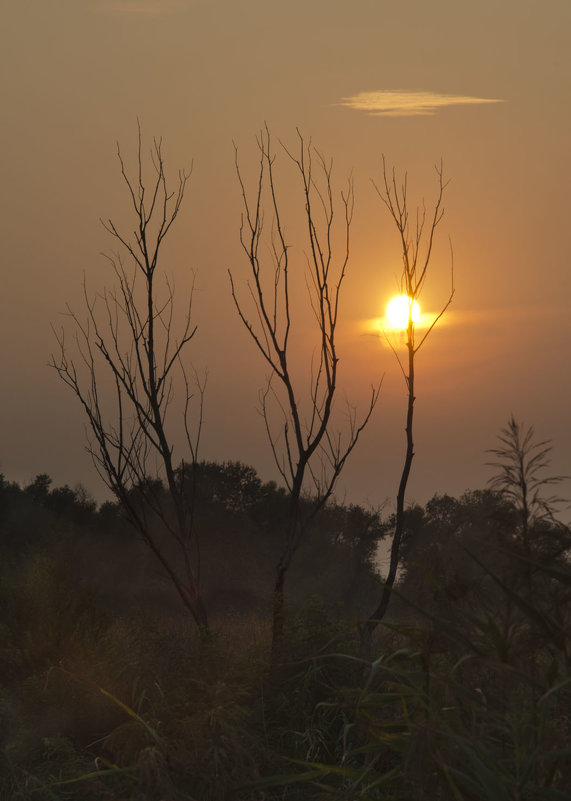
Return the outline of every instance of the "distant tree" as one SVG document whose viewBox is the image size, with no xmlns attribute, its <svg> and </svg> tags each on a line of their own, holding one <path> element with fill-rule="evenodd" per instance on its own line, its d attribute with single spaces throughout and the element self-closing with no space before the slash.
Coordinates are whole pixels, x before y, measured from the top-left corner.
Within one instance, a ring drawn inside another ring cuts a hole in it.
<svg viewBox="0 0 571 801">
<path fill-rule="evenodd" d="M 80 485 L 72 489 L 67 485 L 51 489 L 42 504 L 48 509 L 61 521 L 66 521 L 81 525 L 88 525 L 94 521 L 96 513 L 97 506 L 94 500 L 90 497 L 85 488 Z"/>
<path fill-rule="evenodd" d="M 97 516 L 96 505 L 83 488 L 72 489 L 66 485 L 52 488 L 52 478 L 46 474 L 40 474 L 23 488 L 15 482 L 9 482 L 0 474 L 0 549 L 2 553 L 0 561 L 17 562 L 29 558 L 30 553 L 37 549 L 48 548 L 62 535 L 73 532 L 74 536 L 82 531 L 93 531 Z"/>
<path fill-rule="evenodd" d="M 84 282 L 85 319 L 68 307 L 73 346 L 72 354 L 63 330 L 56 333 L 59 349 L 50 364 L 82 404 L 91 432 L 88 448 L 99 475 L 120 502 L 127 517 L 166 572 L 183 603 L 204 635 L 208 632 L 208 621 L 200 590 L 198 553 L 193 518 L 193 495 L 180 479 L 192 476 L 192 470 L 177 473 L 174 460 L 175 448 L 170 427 L 175 397 L 175 379 L 178 383 L 180 418 L 183 452 L 178 458 L 191 466 L 196 463 L 201 428 L 204 385 L 196 376 L 193 389 L 182 358 L 197 329 L 192 320 L 192 291 L 187 299 L 180 331 L 176 326 L 177 313 L 174 288 L 168 277 L 161 276 L 160 263 L 164 242 L 179 213 L 190 173 L 180 171 L 174 192 L 168 187 L 161 140 L 154 140 L 150 156 L 154 175 L 150 180 L 146 175 L 139 127 L 136 173 L 129 177 L 119 146 L 116 151 L 134 218 L 134 238 L 121 232 L 111 219 L 102 223 L 120 249 L 108 258 L 117 285 L 92 298 Z M 173 546 L 172 554 L 163 549 L 153 527 L 158 523 Z"/>
<path fill-rule="evenodd" d="M 22 494 L 22 491 L 19 485 L 15 482 L 9 481 L 5 478 L 4 474 L 0 474 L 0 520 L 4 523 L 4 516 L 15 504 Z"/>
<path fill-rule="evenodd" d="M 315 521 L 311 535 L 300 547 L 299 558 L 292 569 L 296 585 L 304 580 L 309 596 L 319 594 L 327 604 L 342 604 L 345 613 L 353 617 L 362 617 L 369 605 L 371 596 L 381 588 L 376 561 L 378 545 L 388 532 L 379 510 L 370 510 L 354 504 L 346 505 L 330 501 Z"/>
<path fill-rule="evenodd" d="M 26 494 L 35 502 L 44 506 L 49 496 L 52 480 L 50 476 L 46 474 L 39 474 L 30 484 L 25 487 Z"/>
<path fill-rule="evenodd" d="M 201 541 L 201 566 L 209 610 L 217 613 L 231 609 L 235 612 L 266 608 L 275 574 L 275 567 L 283 550 L 283 523 L 289 513 L 288 493 L 274 482 L 262 482 L 252 466 L 234 462 L 200 462 L 196 467 L 195 514 L 199 531 L 209 532 Z M 327 604 L 342 604 L 347 615 L 363 614 L 366 600 L 378 585 L 374 562 L 378 542 L 386 530 L 379 513 L 355 505 L 347 506 L 330 501 L 312 521 L 311 535 L 302 539 L 288 576 L 288 601 L 292 608 L 306 603 L 310 598 L 318 596 Z M 314 500 L 304 495 L 301 502 L 301 515 L 310 514 Z"/>
<path fill-rule="evenodd" d="M 406 435 L 406 447 L 404 463 L 397 494 L 395 524 L 390 554 L 390 565 L 379 604 L 361 627 L 361 653 L 368 658 L 371 652 L 373 631 L 383 619 L 387 611 L 398 570 L 401 543 L 404 531 L 406 490 L 414 456 L 413 424 L 415 397 L 415 360 L 418 352 L 452 301 L 454 293 L 453 263 L 451 267 L 451 287 L 449 296 L 440 311 L 426 331 L 418 337 L 413 316 L 413 309 L 421 297 L 430 269 L 436 230 L 444 214 L 443 197 L 446 185 L 444 180 L 442 162 L 436 168 L 438 186 L 436 199 L 432 213 L 428 218 L 424 206 L 411 217 L 408 197 L 407 174 L 399 185 L 395 170 L 389 172 L 383 157 L 383 182 L 380 188 L 375 185 L 378 194 L 395 224 L 400 241 L 403 263 L 400 280 L 400 293 L 408 298 L 408 321 L 406 329 L 406 341 L 407 359 L 405 365 L 388 337 L 387 341 L 393 350 L 404 378 L 407 390 Z"/>
<path fill-rule="evenodd" d="M 491 490 L 468 491 L 458 498 L 447 495 L 434 495 L 424 507 L 416 505 L 406 509 L 403 535 L 400 552 L 400 568 L 398 608 L 400 614 L 410 615 L 415 607 L 406 602 L 411 600 L 417 608 L 446 617 L 466 607 L 471 609 L 487 594 L 489 603 L 496 603 L 498 595 L 486 585 L 483 593 L 479 591 L 485 582 L 485 577 L 473 556 L 505 577 L 511 569 L 513 560 L 506 554 L 516 523 L 516 515 L 513 506 L 498 493 Z"/>
<path fill-rule="evenodd" d="M 358 422 L 355 410 L 350 408 L 348 430 L 344 440 L 333 428 L 333 405 L 338 392 L 338 355 L 336 338 L 342 288 L 349 260 L 349 236 L 353 207 L 352 182 L 341 196 L 341 223 L 343 242 L 338 260 L 333 246 L 335 209 L 331 166 L 298 132 L 299 146 L 297 156 L 284 148 L 300 179 L 307 237 L 306 282 L 315 319 L 316 360 L 309 384 L 302 389 L 295 378 L 291 342 L 295 316 L 290 288 L 292 264 L 290 245 L 286 235 L 274 168 L 275 156 L 267 127 L 258 138 L 259 168 L 255 189 L 250 196 L 241 174 L 236 153 L 236 169 L 242 193 L 243 210 L 240 240 L 249 263 L 251 312 L 239 297 L 232 272 L 230 276 L 233 297 L 239 316 L 271 372 L 266 387 L 260 394 L 262 412 L 267 435 L 276 465 L 287 487 L 289 508 L 284 525 L 283 549 L 276 570 L 273 597 L 272 644 L 272 664 L 276 664 L 284 632 L 284 593 L 286 577 L 293 559 L 316 514 L 330 498 L 337 480 L 371 415 L 378 396 L 378 389 L 372 388 L 368 410 Z M 302 503 L 309 481 L 311 485 L 312 502 Z M 280 425 L 273 420 L 271 408 L 278 411 Z M 264 211 L 270 220 L 268 231 Z"/>
<path fill-rule="evenodd" d="M 257 503 L 262 489 L 262 482 L 253 467 L 239 462 L 202 462 L 195 466 L 196 482 L 196 499 L 197 503 L 217 505 L 228 511 L 240 513 L 248 510 Z"/>
</svg>

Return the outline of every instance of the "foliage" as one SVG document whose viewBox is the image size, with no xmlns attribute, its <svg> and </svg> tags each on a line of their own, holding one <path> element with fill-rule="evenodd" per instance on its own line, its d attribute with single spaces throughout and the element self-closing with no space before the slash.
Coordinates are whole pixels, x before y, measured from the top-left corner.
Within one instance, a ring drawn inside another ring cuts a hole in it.
<svg viewBox="0 0 571 801">
<path fill-rule="evenodd" d="M 368 669 L 364 688 L 355 688 L 340 708 L 349 718 L 343 732 L 343 753 L 334 761 L 304 759 L 296 777 L 305 787 L 304 799 L 320 799 L 328 796 L 345 799 L 448 799 L 456 801 L 530 801 L 541 798 L 570 799 L 571 761 L 569 706 L 571 699 L 571 675 L 569 671 L 569 593 L 565 605 L 566 629 L 543 608 L 532 607 L 523 596 L 511 590 L 493 570 L 482 571 L 503 589 L 502 602 L 511 610 L 512 624 L 504 629 L 501 613 L 494 615 L 484 608 L 462 614 L 458 626 L 432 615 L 410 600 L 417 614 L 417 626 L 392 625 L 378 642 L 381 653 Z M 534 562 L 534 579 L 540 582 L 548 575 L 555 579 L 551 586 L 560 613 L 561 588 L 571 586 L 569 565 L 558 572 Z M 293 780 L 289 777 L 274 777 L 273 786 L 288 786 Z M 438 626 L 441 636 L 436 642 L 431 635 Z"/>
<path fill-rule="evenodd" d="M 564 526 L 545 521 L 535 526 L 531 557 L 522 548 L 519 511 L 508 498 L 490 489 L 466 493 L 458 499 L 443 494 L 407 511 L 403 541 L 403 568 L 388 618 L 375 636 L 373 662 L 360 659 L 354 594 L 362 584 L 365 605 L 376 545 L 393 524 L 372 510 L 328 504 L 300 554 L 296 584 L 304 591 L 286 608 L 284 657 L 270 675 L 270 609 L 239 594 L 263 578 L 264 552 L 268 561 L 265 591 L 272 592 L 272 557 L 280 552 L 273 528 L 284 502 L 284 493 L 243 464 L 197 463 L 197 525 L 211 527 L 211 555 L 202 558 L 210 582 L 236 580 L 213 622 L 213 638 L 203 643 L 179 607 L 114 504 L 86 507 L 83 492 L 54 487 L 45 476 L 22 488 L 3 479 L 0 485 L 2 527 L 0 577 L 0 797 L 26 801 L 71 799 L 209 801 L 312 801 L 325 798 L 407 801 L 530 801 L 569 798 L 571 673 L 571 574 L 566 553 L 570 538 Z"/>
</svg>

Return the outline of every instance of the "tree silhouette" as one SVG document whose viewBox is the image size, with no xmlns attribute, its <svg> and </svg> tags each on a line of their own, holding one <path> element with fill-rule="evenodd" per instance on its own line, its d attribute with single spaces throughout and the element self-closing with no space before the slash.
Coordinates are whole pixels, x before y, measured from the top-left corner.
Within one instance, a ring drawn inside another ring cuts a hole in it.
<svg viewBox="0 0 571 801">
<path fill-rule="evenodd" d="M 116 285 L 90 297 L 84 280 L 85 319 L 68 307 L 74 353 L 70 353 L 64 330 L 56 332 L 59 350 L 50 363 L 67 386 L 75 393 L 85 412 L 91 433 L 88 448 L 100 477 L 119 500 L 127 516 L 168 575 L 182 601 L 203 634 L 208 632 L 208 622 L 200 591 L 198 545 L 194 531 L 193 498 L 181 476 L 191 481 L 192 471 L 177 472 L 174 465 L 174 441 L 168 436 L 175 391 L 175 379 L 182 394 L 180 417 L 183 431 L 183 463 L 196 464 L 202 420 L 204 384 L 195 374 L 195 418 L 192 414 L 193 389 L 182 356 L 197 330 L 192 321 L 192 290 L 188 298 L 180 329 L 177 333 L 174 286 L 167 276 L 161 276 L 160 258 L 165 240 L 180 211 L 190 173 L 179 171 L 176 189 L 171 191 L 167 183 L 161 140 L 154 139 L 150 155 L 153 177 L 147 179 L 139 127 L 136 176 L 129 177 L 119 146 L 117 152 L 134 219 L 134 239 L 120 231 L 111 219 L 101 222 L 119 246 L 119 252 L 108 257 Z M 160 525 L 174 547 L 172 556 L 162 545 L 155 526 Z M 109 386 L 114 391 L 114 400 L 109 399 Z"/>
<path fill-rule="evenodd" d="M 353 407 L 348 410 L 348 429 L 344 438 L 333 428 L 333 405 L 338 392 L 338 367 L 337 334 L 342 288 L 349 260 L 350 228 L 353 210 L 353 187 L 350 181 L 340 200 L 343 245 L 337 260 L 333 246 L 336 203 L 333 195 L 332 166 L 298 133 L 298 151 L 295 155 L 282 146 L 300 178 L 307 238 L 306 281 L 315 321 L 316 361 L 308 386 L 304 387 L 295 379 L 291 343 L 294 315 L 291 287 L 292 261 L 278 197 L 270 135 L 267 126 L 258 138 L 259 168 L 256 187 L 250 196 L 241 174 L 236 151 L 236 169 L 242 193 L 243 210 L 240 239 L 250 267 L 249 293 L 252 304 L 250 313 L 238 295 L 232 271 L 230 277 L 233 297 L 239 316 L 270 370 L 266 387 L 260 394 L 262 415 L 275 462 L 289 492 L 289 511 L 284 527 L 284 545 L 276 570 L 273 598 L 272 629 L 272 664 L 276 665 L 283 636 L 284 622 L 284 591 L 286 576 L 294 556 L 314 517 L 330 498 L 337 480 L 371 415 L 378 397 L 378 389 L 372 387 L 368 408 L 359 422 Z M 301 504 L 308 480 L 312 487 L 312 501 L 307 504 Z M 280 424 L 276 425 L 271 413 L 272 400 L 280 418 Z M 264 210 L 271 219 L 269 231 L 265 228 Z M 309 398 L 308 411 L 304 405 L 305 397 Z"/>
<path fill-rule="evenodd" d="M 376 190 L 396 226 L 402 250 L 402 268 L 400 282 L 400 292 L 408 298 L 408 318 L 406 330 L 407 361 L 404 365 L 396 349 L 387 336 L 387 340 L 397 359 L 407 387 L 406 442 L 405 458 L 398 489 L 395 525 L 390 553 L 390 564 L 380 602 L 374 612 L 361 627 L 361 653 L 368 658 L 371 652 L 373 631 L 386 614 L 399 565 L 400 547 L 404 531 L 406 490 L 414 455 L 413 427 L 415 396 L 415 363 L 416 355 L 450 304 L 454 295 L 453 262 L 451 266 L 451 288 L 449 296 L 440 311 L 426 331 L 418 338 L 413 317 L 413 307 L 419 301 L 430 270 L 435 233 L 444 213 L 442 203 L 446 184 L 444 180 L 442 163 L 436 166 L 437 182 L 437 196 L 432 213 L 428 219 L 425 206 L 418 210 L 411 220 L 408 196 L 407 174 L 399 185 L 394 169 L 389 173 L 383 156 L 383 183 L 381 188 L 375 185 Z"/>
</svg>

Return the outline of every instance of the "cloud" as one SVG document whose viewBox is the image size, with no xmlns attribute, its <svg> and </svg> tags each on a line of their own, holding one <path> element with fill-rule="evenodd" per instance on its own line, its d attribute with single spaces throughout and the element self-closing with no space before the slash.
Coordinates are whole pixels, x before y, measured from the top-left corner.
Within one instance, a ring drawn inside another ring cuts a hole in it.
<svg viewBox="0 0 571 801">
<path fill-rule="evenodd" d="M 148 16 L 157 16 L 167 14 L 190 5 L 189 0 L 108 0 L 97 5 L 95 11 L 99 13 L 119 15 Z"/>
<path fill-rule="evenodd" d="M 407 90 L 383 90 L 368 92 L 362 92 L 350 97 L 342 98 L 339 104 L 357 110 L 376 116 L 422 116 L 433 115 L 439 110 L 446 107 L 464 105 L 487 104 L 504 102 L 504 100 L 453 95 L 425 91 Z"/>
</svg>

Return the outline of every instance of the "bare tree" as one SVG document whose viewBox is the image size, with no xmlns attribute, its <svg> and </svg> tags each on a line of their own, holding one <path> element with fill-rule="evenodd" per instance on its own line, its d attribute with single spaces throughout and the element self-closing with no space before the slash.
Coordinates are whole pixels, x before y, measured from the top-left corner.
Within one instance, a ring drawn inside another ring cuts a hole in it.
<svg viewBox="0 0 571 801">
<path fill-rule="evenodd" d="M 383 182 L 381 187 L 374 184 L 376 191 L 389 213 L 396 226 L 402 250 L 402 269 L 400 279 L 400 293 L 408 298 L 408 318 L 406 330 L 406 343 L 407 359 L 404 365 L 396 348 L 387 336 L 387 341 L 395 355 L 404 378 L 407 390 L 406 435 L 406 447 L 404 463 L 397 494 L 395 525 L 391 546 L 389 569 L 379 604 L 373 613 L 361 627 L 361 654 L 368 658 L 372 648 L 372 634 L 387 612 L 399 565 L 400 547 L 404 530 L 406 489 L 414 456 L 413 423 L 415 399 L 415 363 L 416 355 L 452 301 L 454 293 L 453 260 L 451 256 L 451 288 L 447 299 L 427 330 L 418 337 L 413 315 L 413 310 L 423 291 L 430 269 L 436 230 L 444 214 L 443 197 L 446 186 L 443 176 L 442 162 L 436 166 L 438 188 L 433 210 L 428 217 L 425 205 L 418 209 L 411 220 L 408 197 L 407 174 L 399 184 L 394 168 L 389 173 L 383 156 Z"/>
<path fill-rule="evenodd" d="M 127 189 L 135 224 L 132 236 L 120 232 L 112 220 L 101 221 L 120 249 L 108 258 L 116 284 L 91 297 L 84 282 L 85 314 L 81 316 L 68 307 L 72 341 L 71 351 L 63 329 L 55 332 L 59 348 L 50 363 L 67 386 L 73 391 L 83 407 L 90 431 L 88 449 L 99 475 L 124 508 L 127 517 L 161 565 L 203 635 L 208 633 L 208 622 L 200 591 L 198 544 L 194 533 L 192 480 L 201 430 L 205 381 L 193 375 L 194 401 L 189 375 L 181 357 L 197 330 L 192 321 L 192 289 L 182 313 L 179 332 L 174 284 L 160 272 L 159 261 L 166 238 L 179 213 L 190 173 L 179 171 L 176 189 L 170 192 L 167 182 L 161 140 L 155 139 L 150 153 L 152 177 L 147 179 L 139 127 L 136 175 L 128 175 L 119 145 L 117 151 L 123 181 Z M 168 428 L 174 406 L 179 406 L 184 443 L 180 469 L 174 466 L 174 448 Z M 175 399 L 175 383 L 183 396 Z"/>
<path fill-rule="evenodd" d="M 337 334 L 342 287 L 349 261 L 350 229 L 353 210 L 353 188 L 351 180 L 340 198 L 342 242 L 339 258 L 335 250 L 335 203 L 332 182 L 332 166 L 298 133 L 298 151 L 295 155 L 281 146 L 298 173 L 304 205 L 307 242 L 304 270 L 315 323 L 315 358 L 308 385 L 295 378 L 291 344 L 295 313 L 291 290 L 292 268 L 299 274 L 299 264 L 293 267 L 276 186 L 274 164 L 269 131 L 266 127 L 258 139 L 259 171 L 255 190 L 250 196 L 241 175 L 236 151 L 236 167 L 244 208 L 240 233 L 241 244 L 249 262 L 250 278 L 248 285 L 252 311 L 248 312 L 238 296 L 233 276 L 230 271 L 232 294 L 239 316 L 269 368 L 269 377 L 265 389 L 260 393 L 262 413 L 268 438 L 275 462 L 289 493 L 289 512 L 284 528 L 284 545 L 276 570 L 273 599 L 272 642 L 272 664 L 276 664 L 283 638 L 285 581 L 291 562 L 315 516 L 331 496 L 338 478 L 372 413 L 380 390 L 372 386 L 368 408 L 359 421 L 354 408 L 348 406 L 348 426 L 344 437 L 334 430 L 333 409 L 338 390 L 338 369 Z M 270 218 L 269 231 L 265 227 L 264 210 Z M 272 409 L 277 411 L 280 422 L 276 424 Z M 309 484 L 312 488 L 311 496 L 304 496 Z"/>
</svg>

